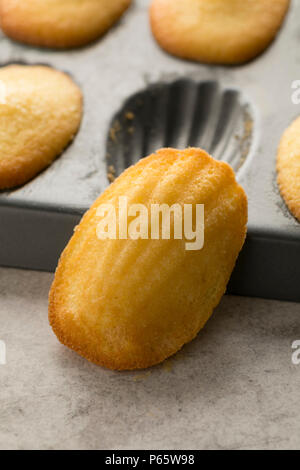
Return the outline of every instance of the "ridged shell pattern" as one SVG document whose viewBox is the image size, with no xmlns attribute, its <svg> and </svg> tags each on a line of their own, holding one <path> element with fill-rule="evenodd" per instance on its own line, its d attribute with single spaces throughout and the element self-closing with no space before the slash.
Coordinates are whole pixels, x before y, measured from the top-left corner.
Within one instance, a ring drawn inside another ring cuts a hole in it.
<svg viewBox="0 0 300 470">
<path fill-rule="evenodd" d="M 141 155 L 148 155 L 163 147 L 169 147 L 183 149 L 187 147 L 201 147 L 217 159 L 228 162 L 236 172 L 240 169 L 248 156 L 252 141 L 253 129 L 253 119 L 250 105 L 238 89 L 222 88 L 217 81 L 196 82 L 189 79 L 181 79 L 170 83 L 160 83 L 153 85 L 130 97 L 112 119 L 107 140 L 107 165 L 108 173 L 113 179 L 121 174 L 125 169 L 138 161 Z"/>
<path fill-rule="evenodd" d="M 234 173 L 229 165 L 216 161 L 201 150 L 192 148 L 184 151 L 164 149 L 149 157 L 141 160 L 121 175 L 99 198 L 83 218 L 61 258 L 50 296 L 50 322 L 61 341 L 92 361 L 112 368 L 123 369 L 141 368 L 159 362 L 175 352 L 194 337 L 207 320 L 223 294 L 245 237 L 247 217 L 247 200 L 243 189 L 236 183 Z M 98 240 L 96 234 L 99 218 L 97 211 L 101 204 L 111 204 L 118 209 L 119 196 L 126 196 L 129 204 L 143 204 L 150 210 L 151 204 L 205 204 L 205 241 L 203 249 L 196 251 L 186 251 L 185 240 L 126 239 Z"/>
</svg>

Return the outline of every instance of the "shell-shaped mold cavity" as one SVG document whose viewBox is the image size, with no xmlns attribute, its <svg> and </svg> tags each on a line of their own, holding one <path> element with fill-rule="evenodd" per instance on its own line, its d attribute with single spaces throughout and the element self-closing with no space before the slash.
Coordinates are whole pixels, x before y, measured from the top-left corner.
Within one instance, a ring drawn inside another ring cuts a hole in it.
<svg viewBox="0 0 300 470">
<path fill-rule="evenodd" d="M 128 167 L 136 163 L 139 159 L 148 155 L 163 147 L 171 147 L 181 149 L 188 147 L 199 147 L 211 154 L 214 158 L 228 162 L 233 168 L 237 172 L 245 162 L 250 152 L 253 133 L 253 117 L 252 108 L 239 89 L 223 88 L 217 81 L 204 81 L 198 82 L 187 79 L 181 79 L 170 83 L 157 83 L 128 98 L 122 107 L 112 119 L 107 140 L 107 173 L 110 183 Z"/>
</svg>

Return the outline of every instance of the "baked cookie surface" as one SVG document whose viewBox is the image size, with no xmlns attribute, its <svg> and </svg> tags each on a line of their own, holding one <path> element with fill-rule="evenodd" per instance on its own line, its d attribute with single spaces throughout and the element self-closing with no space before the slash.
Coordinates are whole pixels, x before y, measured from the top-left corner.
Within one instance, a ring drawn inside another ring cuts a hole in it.
<svg viewBox="0 0 300 470">
<path fill-rule="evenodd" d="M 10 0 L 0 0 L 0 25 L 5 34 L 13 39 L 30 44 L 40 46 L 58 48 L 79 47 L 95 40 L 105 33 L 121 16 L 131 3 L 131 0 Z"/>
<path fill-rule="evenodd" d="M 0 189 L 11 188 L 25 183 L 50 164 L 63 150 L 76 134 L 80 124 L 82 113 L 82 95 L 80 89 L 66 74 L 45 66 L 31 66 L 11 65 L 0 69 Z"/>
<path fill-rule="evenodd" d="M 284 133 L 281 139 L 278 151 L 277 160 L 277 172 L 278 174 L 277 179 L 280 191 L 291 213 L 300 221 L 300 117 L 296 119 Z"/>
<path fill-rule="evenodd" d="M 49 321 L 56 335 L 61 342 L 92 362 L 113 369 L 138 369 L 157 364 L 176 352 L 186 343 L 192 340 L 207 321 L 224 293 L 239 252 L 243 245 L 246 233 L 247 213 L 247 199 L 243 190 L 236 182 L 234 173 L 228 164 L 215 160 L 202 150 L 190 148 L 184 151 L 172 149 L 163 149 L 139 162 L 127 170 L 102 194 L 85 215 L 61 257 L 49 297 Z M 204 233 L 205 239 L 203 249 L 188 251 L 184 239 L 160 239 L 105 239 L 97 239 L 97 229 L 100 219 L 98 210 L 104 204 L 110 204 L 119 210 L 119 196 L 126 197 L 128 205 L 141 203 L 149 209 L 154 204 L 181 204 L 205 204 Z"/>
<path fill-rule="evenodd" d="M 153 0 L 150 10 L 150 18 L 153 33 L 161 47 L 173 55 L 192 60 L 208 63 L 235 64 L 249 61 L 258 55 L 271 43 L 282 23 L 289 6 L 290 0 L 157 0 Z"/>
</svg>

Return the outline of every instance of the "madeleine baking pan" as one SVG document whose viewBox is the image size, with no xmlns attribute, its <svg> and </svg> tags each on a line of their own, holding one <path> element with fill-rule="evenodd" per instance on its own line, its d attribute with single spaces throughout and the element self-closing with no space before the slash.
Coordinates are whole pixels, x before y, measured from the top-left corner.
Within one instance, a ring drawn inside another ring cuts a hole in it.
<svg viewBox="0 0 300 470">
<path fill-rule="evenodd" d="M 300 112 L 300 106 L 292 103 L 292 84 L 299 76 L 300 54 L 299 41 L 300 2 L 294 1 L 278 37 L 264 54 L 246 65 L 230 67 L 204 65 L 180 60 L 166 54 L 158 47 L 150 32 L 148 16 L 149 0 L 136 0 L 118 24 L 100 40 L 87 47 L 69 51 L 56 51 L 24 46 L 1 36 L 0 41 L 1 65 L 17 63 L 50 65 L 71 75 L 84 93 L 84 115 L 80 131 L 72 143 L 52 165 L 23 187 L 0 194 L 0 264 L 6 266 L 53 271 L 61 253 L 83 213 L 116 175 L 140 158 L 163 146 L 182 148 L 189 146 L 201 146 L 217 158 L 228 161 L 233 167 L 249 198 L 249 228 L 247 240 L 239 259 L 228 289 L 229 293 L 269 298 L 300 301 L 300 225 L 287 210 L 277 188 L 275 166 L 277 145 L 284 130 Z"/>
</svg>

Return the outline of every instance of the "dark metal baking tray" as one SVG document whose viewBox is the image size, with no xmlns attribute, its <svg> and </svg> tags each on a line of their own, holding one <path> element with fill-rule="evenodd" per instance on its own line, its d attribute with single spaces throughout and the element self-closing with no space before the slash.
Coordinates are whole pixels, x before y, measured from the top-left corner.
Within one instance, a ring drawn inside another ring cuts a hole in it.
<svg viewBox="0 0 300 470">
<path fill-rule="evenodd" d="M 107 174 L 111 172 L 111 166 L 118 173 L 138 158 L 163 145 L 183 147 L 187 145 L 201 145 L 217 157 L 227 159 L 237 171 L 238 179 L 247 192 L 249 200 L 249 229 L 247 239 L 228 288 L 229 293 L 287 300 L 300 301 L 300 225 L 287 210 L 277 188 L 275 166 L 277 146 L 283 131 L 300 112 L 300 105 L 294 105 L 291 99 L 293 81 L 297 79 L 300 61 L 299 35 L 300 3 L 294 0 L 286 20 L 277 38 L 264 54 L 246 65 L 229 67 L 203 65 L 177 59 L 164 53 L 157 45 L 151 35 L 147 13 L 149 0 L 137 0 L 118 24 L 100 40 L 87 47 L 69 51 L 56 51 L 28 47 L 1 36 L 0 41 L 1 64 L 20 62 L 28 64 L 47 64 L 69 73 L 82 89 L 84 96 L 84 116 L 80 130 L 74 141 L 51 166 L 27 184 L 17 189 L 0 193 L 0 265 L 54 271 L 59 256 L 83 213 L 108 184 Z"/>
</svg>

